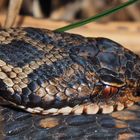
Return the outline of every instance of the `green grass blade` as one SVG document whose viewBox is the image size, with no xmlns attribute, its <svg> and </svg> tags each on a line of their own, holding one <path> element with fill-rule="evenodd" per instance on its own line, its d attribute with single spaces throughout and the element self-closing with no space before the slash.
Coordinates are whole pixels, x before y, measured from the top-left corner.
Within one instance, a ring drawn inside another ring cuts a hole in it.
<svg viewBox="0 0 140 140">
<path fill-rule="evenodd" d="M 126 7 L 138 1 L 139 0 L 129 0 L 129 1 L 122 4 L 116 7 L 105 11 L 99 14 L 97 14 L 97 15 L 87 19 L 83 20 L 79 22 L 76 22 L 66 26 L 56 29 L 55 31 L 62 32 L 69 30 L 74 28 L 79 27 L 94 21 L 101 18 L 105 16 L 116 12 L 124 8 L 125 7 Z"/>
</svg>

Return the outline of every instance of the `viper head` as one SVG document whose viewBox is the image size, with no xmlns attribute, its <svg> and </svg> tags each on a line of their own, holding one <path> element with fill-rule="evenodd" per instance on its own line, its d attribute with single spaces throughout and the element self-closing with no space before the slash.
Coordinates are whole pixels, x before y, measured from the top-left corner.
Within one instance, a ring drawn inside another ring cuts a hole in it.
<svg viewBox="0 0 140 140">
<path fill-rule="evenodd" d="M 94 65 L 93 64 L 93 69 L 97 74 L 99 80 L 96 84 L 95 82 L 95 87 L 93 95 L 95 95 L 98 97 L 99 101 L 109 101 L 120 102 L 124 104 L 128 104 L 128 102 L 136 102 L 140 101 L 140 57 L 129 50 L 123 47 L 119 44 L 109 39 L 103 38 L 97 38 L 96 41 L 96 45 L 99 50 L 100 50 L 96 55 L 91 61 Z"/>
</svg>

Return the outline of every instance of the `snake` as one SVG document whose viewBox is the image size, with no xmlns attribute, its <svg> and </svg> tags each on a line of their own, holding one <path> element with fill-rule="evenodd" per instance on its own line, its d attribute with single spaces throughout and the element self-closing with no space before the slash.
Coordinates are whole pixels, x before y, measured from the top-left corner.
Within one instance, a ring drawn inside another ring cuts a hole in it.
<svg viewBox="0 0 140 140">
<path fill-rule="evenodd" d="M 38 116 L 54 115 L 50 119 L 55 125 L 59 124 L 58 120 L 67 116 L 67 118 L 76 116 L 80 120 L 84 119 L 85 122 L 96 118 L 96 116 L 108 116 L 112 113 L 119 112 L 124 109 L 138 103 L 140 100 L 140 57 L 116 42 L 106 38 L 96 37 L 98 38 L 85 37 L 80 35 L 68 33 L 62 33 L 45 29 L 26 27 L 19 27 L 21 28 L 0 29 L 0 98 L 2 106 L 0 109 L 2 116 L 5 115 L 10 119 L 12 117 L 15 122 L 15 115 L 19 116 L 24 119 L 27 117 L 34 122 L 33 117 L 41 118 Z M 13 131 L 13 135 L 21 130 L 16 127 L 18 129 Z M 67 124 L 65 118 L 63 123 Z M 90 118 L 83 118 L 87 115 Z M 45 122 L 40 126 L 44 127 Z M 58 119 L 52 121 L 53 118 Z M 74 120 L 78 123 L 78 119 Z M 9 123 L 7 119 L 5 123 Z M 7 129 L 7 125 L 3 124 Z"/>
</svg>

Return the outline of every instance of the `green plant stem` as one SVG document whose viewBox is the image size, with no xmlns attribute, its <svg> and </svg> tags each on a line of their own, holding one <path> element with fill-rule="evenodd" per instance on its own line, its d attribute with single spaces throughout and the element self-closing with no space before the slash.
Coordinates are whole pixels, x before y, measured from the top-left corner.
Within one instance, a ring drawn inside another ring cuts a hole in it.
<svg viewBox="0 0 140 140">
<path fill-rule="evenodd" d="M 129 1 L 122 4 L 116 7 L 105 11 L 99 14 L 97 14 L 97 15 L 87 19 L 83 20 L 79 22 L 76 22 L 66 26 L 56 29 L 55 31 L 62 32 L 75 28 L 79 27 L 94 21 L 101 18 L 105 16 L 116 12 L 124 8 L 125 7 L 126 7 L 138 1 L 139 0 L 129 0 Z"/>
</svg>

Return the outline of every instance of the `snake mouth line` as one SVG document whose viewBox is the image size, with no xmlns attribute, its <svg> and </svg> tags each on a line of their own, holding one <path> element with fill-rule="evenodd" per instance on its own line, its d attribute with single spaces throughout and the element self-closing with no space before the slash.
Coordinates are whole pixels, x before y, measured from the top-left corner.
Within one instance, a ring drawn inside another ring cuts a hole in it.
<svg viewBox="0 0 140 140">
<path fill-rule="evenodd" d="M 129 101 L 124 104 L 125 103 L 117 102 L 113 105 L 109 105 L 105 103 L 100 104 L 94 103 L 87 103 L 79 105 L 77 105 L 73 107 L 68 106 L 64 107 L 57 109 L 59 108 L 53 108 L 45 110 L 45 109 L 40 107 L 36 107 L 32 108 L 23 106 L 22 105 L 18 105 L 12 102 L 7 101 L 14 106 L 22 109 L 28 112 L 35 114 L 40 114 L 45 115 L 49 114 L 56 115 L 60 114 L 65 115 L 73 114 L 74 115 L 79 115 L 84 114 L 91 115 L 100 113 L 104 114 L 108 114 L 113 112 L 116 111 L 120 111 L 127 107 L 131 106 L 135 103 L 133 101 Z"/>
</svg>

